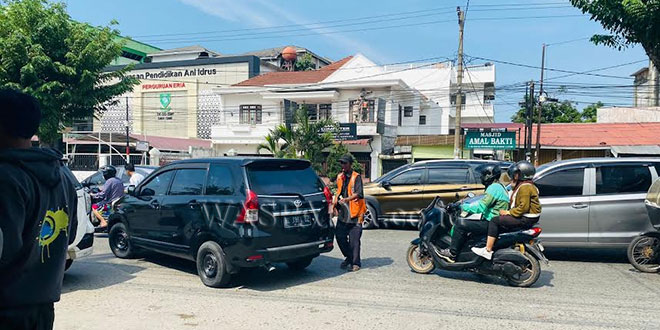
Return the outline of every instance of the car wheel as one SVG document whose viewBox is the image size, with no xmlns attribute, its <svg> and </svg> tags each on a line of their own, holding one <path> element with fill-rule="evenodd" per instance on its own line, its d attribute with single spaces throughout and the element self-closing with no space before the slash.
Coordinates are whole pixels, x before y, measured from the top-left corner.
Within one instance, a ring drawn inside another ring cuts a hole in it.
<svg viewBox="0 0 660 330">
<path fill-rule="evenodd" d="M 362 228 L 365 229 L 372 229 L 377 228 L 378 216 L 377 212 L 376 212 L 374 207 L 370 204 L 367 204 L 367 210 L 364 215 L 363 217 Z"/>
<path fill-rule="evenodd" d="M 67 259 L 65 263 L 65 271 L 67 271 L 71 266 L 73 262 L 73 259 Z"/>
<path fill-rule="evenodd" d="M 227 272 L 227 268 L 224 253 L 221 247 L 215 241 L 207 241 L 201 245 L 197 253 L 196 262 L 198 274 L 202 282 L 207 286 L 216 288 L 225 286 L 229 283 L 231 275 Z"/>
<path fill-rule="evenodd" d="M 126 259 L 135 257 L 135 252 L 136 250 L 131 241 L 126 226 L 120 222 L 113 225 L 110 229 L 108 233 L 108 237 L 109 243 L 111 250 L 115 256 L 119 258 Z"/>
<path fill-rule="evenodd" d="M 296 271 L 301 271 L 308 267 L 312 262 L 314 258 L 303 258 L 290 262 L 286 263 L 288 267 L 289 268 Z"/>
</svg>

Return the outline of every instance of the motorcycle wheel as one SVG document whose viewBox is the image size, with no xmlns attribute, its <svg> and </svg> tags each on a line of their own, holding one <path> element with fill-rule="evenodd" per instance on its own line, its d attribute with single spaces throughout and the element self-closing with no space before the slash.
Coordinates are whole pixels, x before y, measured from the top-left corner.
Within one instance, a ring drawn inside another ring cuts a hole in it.
<svg viewBox="0 0 660 330">
<path fill-rule="evenodd" d="M 510 276 L 506 276 L 507 281 L 511 286 L 518 287 L 529 287 L 535 283 L 539 278 L 541 273 L 541 269 L 539 261 L 537 259 L 527 252 L 523 254 L 528 262 L 524 265 L 517 265 L 524 269 L 523 273 Z"/>
<path fill-rule="evenodd" d="M 660 238 L 652 236 L 637 236 L 630 244 L 627 251 L 628 260 L 633 266 L 633 267 L 641 272 L 648 273 L 657 273 L 660 269 Z"/>
<path fill-rule="evenodd" d="M 432 256 L 424 253 L 421 251 L 419 245 L 411 244 L 407 252 L 407 262 L 412 271 L 421 274 L 428 274 L 432 272 L 435 268 Z"/>
</svg>

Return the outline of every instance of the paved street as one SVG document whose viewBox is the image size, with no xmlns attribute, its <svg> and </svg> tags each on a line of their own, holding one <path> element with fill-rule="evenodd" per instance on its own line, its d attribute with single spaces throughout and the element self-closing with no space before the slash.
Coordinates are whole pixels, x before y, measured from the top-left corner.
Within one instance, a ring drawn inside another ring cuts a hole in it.
<svg viewBox="0 0 660 330">
<path fill-rule="evenodd" d="M 479 328 L 594 329 L 599 328 L 658 329 L 660 325 L 657 315 L 657 306 L 660 299 L 660 279 L 658 275 L 636 273 L 627 262 L 623 252 L 548 251 L 551 267 L 545 267 L 538 283 L 531 289 L 512 288 L 500 281 L 469 274 L 438 271 L 430 275 L 412 274 L 405 261 L 405 252 L 409 241 L 418 233 L 408 230 L 378 230 L 365 232 L 363 238 L 363 270 L 356 273 L 345 273 L 339 269 L 340 254 L 337 249 L 316 259 L 307 271 L 300 273 L 291 272 L 282 264 L 271 274 L 261 270 L 245 271 L 230 289 L 213 289 L 205 287 L 196 276 L 194 263 L 157 255 L 137 260 L 121 260 L 114 257 L 108 247 L 106 238 L 97 237 L 94 256 L 76 262 L 65 276 L 62 300 L 56 304 L 55 329 L 311 329 L 408 329 Z"/>
</svg>

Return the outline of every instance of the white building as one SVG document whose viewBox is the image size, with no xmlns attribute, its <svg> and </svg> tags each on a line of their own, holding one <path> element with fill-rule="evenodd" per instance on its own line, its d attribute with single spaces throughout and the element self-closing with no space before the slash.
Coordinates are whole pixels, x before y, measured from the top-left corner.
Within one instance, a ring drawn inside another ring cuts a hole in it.
<svg viewBox="0 0 660 330">
<path fill-rule="evenodd" d="M 270 129 L 288 122 L 295 108 L 302 104 L 307 108 L 311 119 L 330 118 L 339 123 L 348 125 L 356 124 L 356 139 L 344 142 L 364 167 L 368 177 L 374 179 L 383 173 L 382 161 L 392 154 L 397 136 L 438 135 L 448 135 L 453 126 L 453 107 L 451 103 L 454 70 L 450 63 L 419 64 L 390 67 L 379 66 L 360 54 L 333 63 L 318 70 L 297 72 L 270 72 L 247 80 L 231 86 L 214 89 L 220 100 L 220 123 L 212 127 L 211 135 L 214 148 L 219 154 L 234 153 L 245 155 L 254 155 Z M 491 122 L 493 114 L 492 105 L 483 109 L 484 86 L 494 86 L 494 67 L 471 71 L 472 83 L 465 87 L 467 102 L 464 118 L 466 122 Z M 363 110 L 358 109 L 359 100 L 364 100 L 362 104 Z M 477 103 L 481 104 L 477 111 L 473 109 Z"/>
<path fill-rule="evenodd" d="M 651 61 L 649 61 L 649 65 L 637 71 L 630 76 L 635 77 L 633 94 L 634 98 L 632 107 L 602 107 L 597 110 L 597 123 L 629 123 L 652 122 L 660 122 L 660 74 Z"/>
</svg>

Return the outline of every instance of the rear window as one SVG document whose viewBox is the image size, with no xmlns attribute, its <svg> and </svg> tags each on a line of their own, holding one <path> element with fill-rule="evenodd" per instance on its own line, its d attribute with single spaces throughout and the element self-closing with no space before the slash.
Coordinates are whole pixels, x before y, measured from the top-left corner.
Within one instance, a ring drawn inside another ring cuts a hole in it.
<svg viewBox="0 0 660 330">
<path fill-rule="evenodd" d="M 538 189 L 541 197 L 568 196 L 579 196 L 583 194 L 584 168 L 579 168 L 577 169 L 571 169 L 561 170 L 544 176 L 534 182 Z"/>
<path fill-rule="evenodd" d="M 651 175 L 649 169 L 645 166 L 625 165 L 627 166 L 605 166 L 597 168 L 596 187 L 596 194 L 638 193 L 646 193 L 651 185 Z"/>
<path fill-rule="evenodd" d="M 322 192 L 324 185 L 311 167 L 299 168 L 282 168 L 274 167 L 276 168 L 270 167 L 248 167 L 247 172 L 250 188 L 254 192 L 259 195 L 275 195 L 298 194 L 304 195 Z"/>
</svg>

